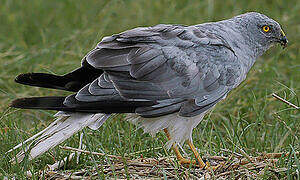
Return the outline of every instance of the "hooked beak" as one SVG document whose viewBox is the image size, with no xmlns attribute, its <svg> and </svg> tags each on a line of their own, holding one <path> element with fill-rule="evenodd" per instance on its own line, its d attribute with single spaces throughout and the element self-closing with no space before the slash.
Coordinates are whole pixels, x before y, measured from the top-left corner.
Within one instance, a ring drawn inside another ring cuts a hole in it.
<svg viewBox="0 0 300 180">
<path fill-rule="evenodd" d="M 284 32 L 282 31 L 284 30 L 281 30 L 280 43 L 283 48 L 283 49 L 287 47 L 287 45 L 288 41 Z"/>
</svg>

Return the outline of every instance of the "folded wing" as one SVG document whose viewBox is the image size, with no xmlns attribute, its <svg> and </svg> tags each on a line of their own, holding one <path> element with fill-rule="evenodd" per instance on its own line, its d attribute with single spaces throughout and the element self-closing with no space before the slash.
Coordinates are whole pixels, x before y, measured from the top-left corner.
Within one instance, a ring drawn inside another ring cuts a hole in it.
<svg viewBox="0 0 300 180">
<path fill-rule="evenodd" d="M 104 70 L 103 74 L 76 94 L 76 99 L 80 101 L 123 100 L 132 101 L 151 101 L 156 103 L 156 105 L 150 106 L 137 107 L 135 111 L 145 117 L 152 117 L 159 116 L 179 111 L 180 115 L 185 116 L 193 116 L 201 113 L 212 107 L 224 97 L 238 82 L 241 70 L 233 51 L 224 40 L 206 32 L 199 27 L 187 27 L 176 25 L 158 25 L 150 28 L 138 28 L 105 38 L 86 57 L 86 62 L 95 68 Z"/>
</svg>

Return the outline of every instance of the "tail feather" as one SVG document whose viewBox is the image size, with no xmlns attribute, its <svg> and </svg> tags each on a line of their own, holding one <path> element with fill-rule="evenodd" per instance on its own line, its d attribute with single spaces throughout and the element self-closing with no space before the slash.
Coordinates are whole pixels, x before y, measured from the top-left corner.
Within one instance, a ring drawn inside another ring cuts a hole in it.
<svg viewBox="0 0 300 180">
<path fill-rule="evenodd" d="M 32 137 L 21 143 L 7 152 L 10 152 L 21 147 L 21 146 L 26 145 L 26 147 L 17 154 L 15 158 L 10 161 L 15 162 L 21 162 L 24 158 L 27 153 L 29 153 L 28 159 L 31 160 L 37 157 L 66 140 L 74 134 L 86 127 L 89 126 L 93 127 L 95 129 L 99 128 L 111 115 L 107 114 L 103 114 L 97 113 L 99 114 L 75 113 L 67 113 L 61 112 L 57 114 L 58 118 L 45 129 Z"/>
</svg>

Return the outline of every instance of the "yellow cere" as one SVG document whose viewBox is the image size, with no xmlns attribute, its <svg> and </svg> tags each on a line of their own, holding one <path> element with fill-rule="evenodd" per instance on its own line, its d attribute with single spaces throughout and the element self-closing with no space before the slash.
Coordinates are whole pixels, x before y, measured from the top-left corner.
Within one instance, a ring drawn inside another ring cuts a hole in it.
<svg viewBox="0 0 300 180">
<path fill-rule="evenodd" d="M 264 32 L 268 32 L 270 30 L 269 26 L 264 26 L 263 29 Z"/>
<path fill-rule="evenodd" d="M 284 36 L 286 36 L 284 32 L 282 31 L 284 30 L 281 30 L 281 34 Z"/>
</svg>

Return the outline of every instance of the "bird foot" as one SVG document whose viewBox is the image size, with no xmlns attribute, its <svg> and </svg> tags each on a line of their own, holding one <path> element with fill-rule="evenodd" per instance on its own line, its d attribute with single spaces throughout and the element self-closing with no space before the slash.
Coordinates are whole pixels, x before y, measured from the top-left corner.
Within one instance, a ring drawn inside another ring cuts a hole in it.
<svg viewBox="0 0 300 180">
<path fill-rule="evenodd" d="M 224 164 L 222 161 L 220 164 L 213 166 L 209 165 L 211 164 L 207 162 L 206 163 L 205 169 L 207 170 L 211 170 L 210 169 L 213 171 L 215 171 L 221 167 L 225 166 L 224 165 Z"/>
<path fill-rule="evenodd" d="M 179 160 L 179 164 L 185 166 L 189 167 L 190 165 L 197 166 L 197 164 L 195 160 L 185 159 L 187 158 L 183 158 Z"/>
</svg>

